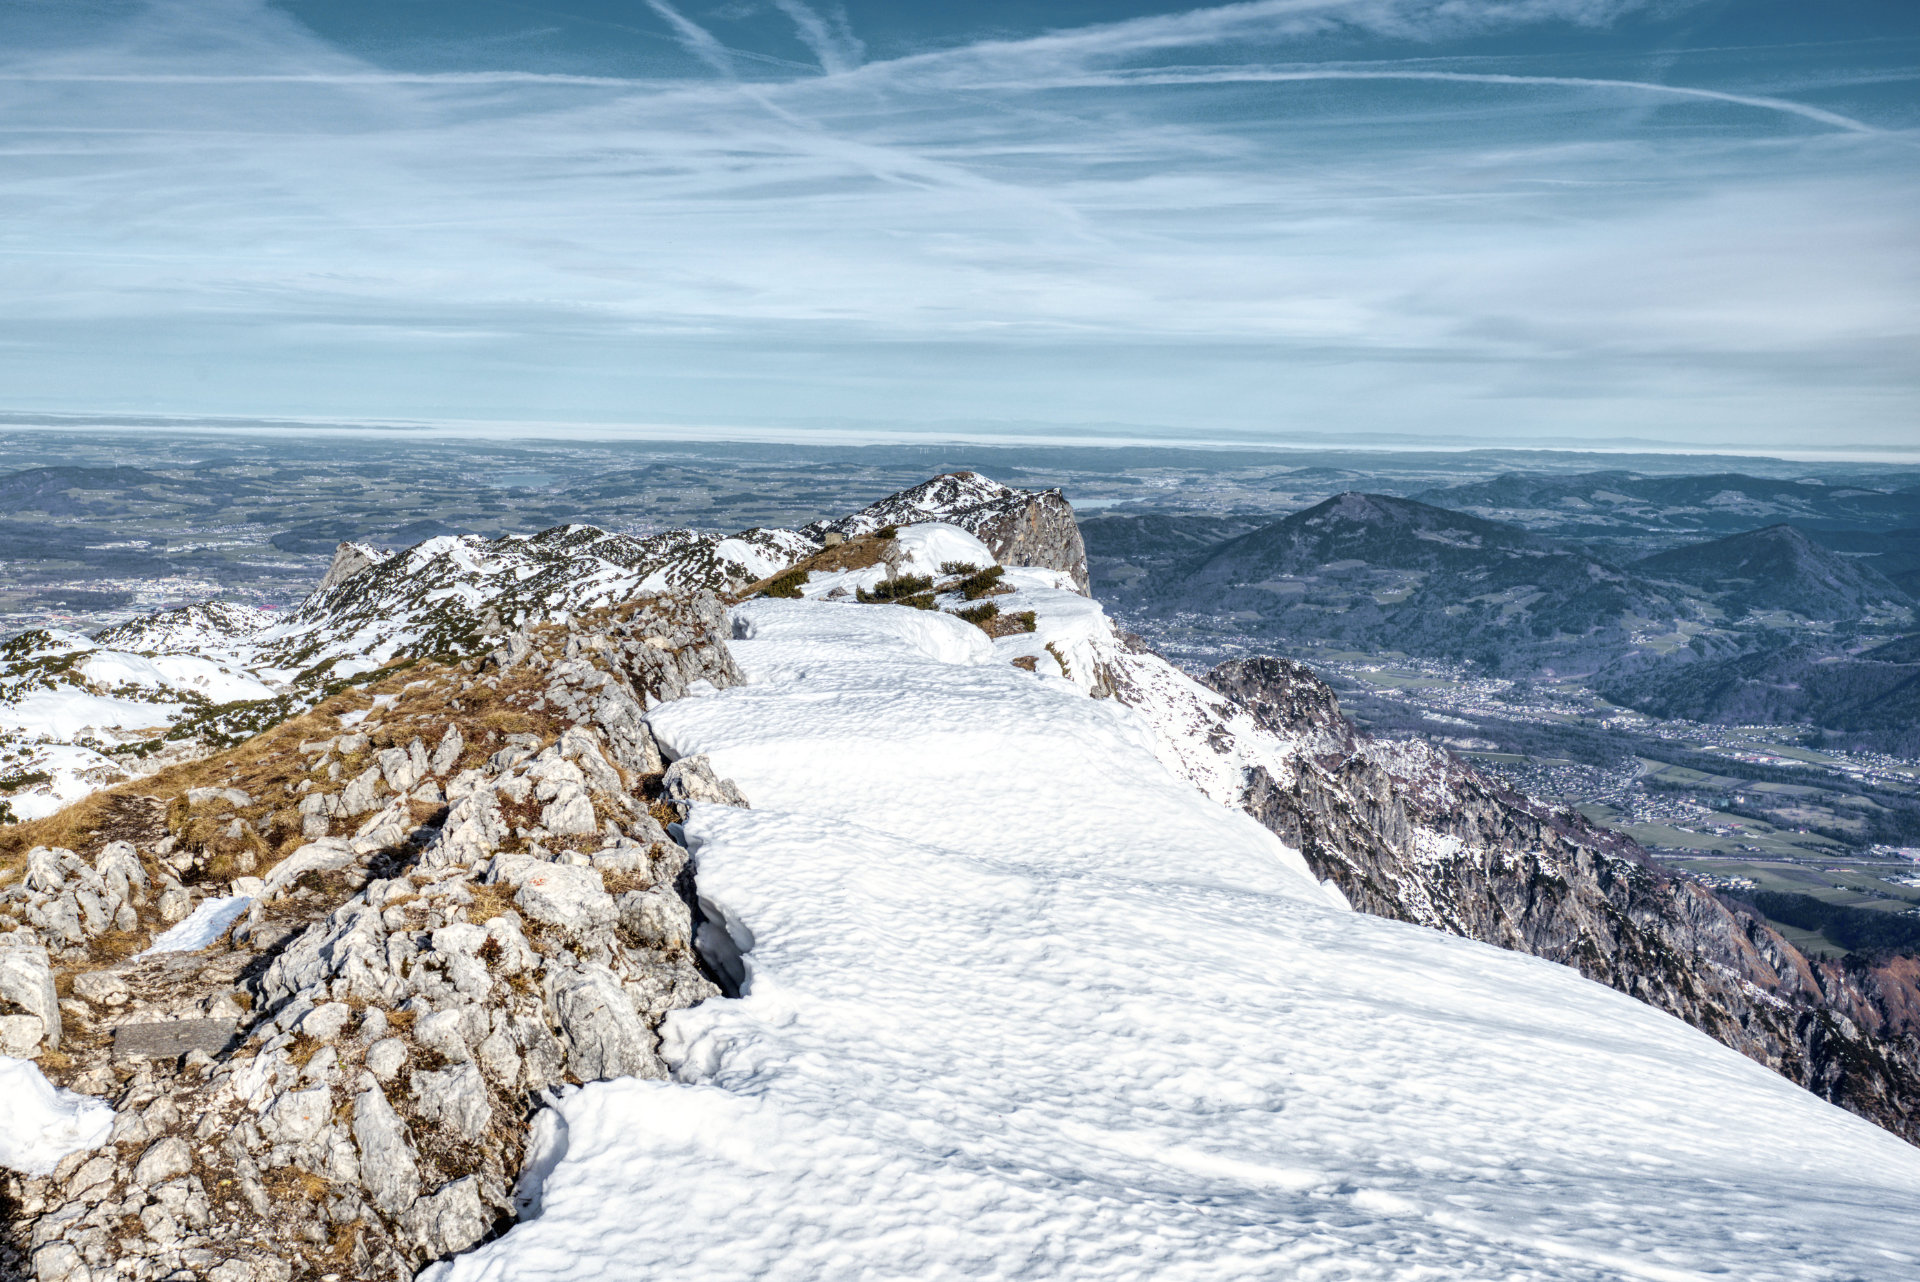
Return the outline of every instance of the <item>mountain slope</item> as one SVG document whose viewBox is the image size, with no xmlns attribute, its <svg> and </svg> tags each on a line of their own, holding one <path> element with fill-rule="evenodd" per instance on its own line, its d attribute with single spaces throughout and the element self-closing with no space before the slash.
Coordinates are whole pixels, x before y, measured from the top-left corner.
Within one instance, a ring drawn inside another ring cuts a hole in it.
<svg viewBox="0 0 1920 1282">
<path fill-rule="evenodd" d="M 1760 611 L 1780 610 L 1822 620 L 1849 620 L 1911 608 L 1912 599 L 1877 571 L 1819 545 L 1793 526 L 1782 523 L 1708 542 L 1673 549 L 1641 559 L 1630 568 L 1651 578 L 1684 583 L 1712 597 L 1731 619 Z"/>
<path fill-rule="evenodd" d="M 498 1241 L 433 1271 L 433 1281 L 615 1275 L 640 1258 L 663 1273 L 710 1278 L 837 1276 L 1256 1277 L 1314 1268 L 1335 1276 L 1611 1278 L 1633 1273 L 1770 1275 L 1783 1257 L 1816 1274 L 1897 1277 L 1920 1202 L 1920 1157 L 1662 1015 L 1560 968 L 1335 906 L 1269 832 L 1177 784 L 1132 715 L 996 661 L 985 638 L 938 614 L 807 601 L 750 602 L 735 612 L 745 686 L 661 707 L 652 719 L 669 751 L 703 754 L 755 800 L 753 811 L 700 808 L 688 825 L 703 900 L 743 951 L 745 994 L 668 1017 L 663 1045 L 680 1081 L 590 1085 L 556 1110 L 536 1212 Z M 648 1209 L 644 1218 L 607 1216 L 608 1201 Z"/>
<path fill-rule="evenodd" d="M 1433 655 L 1474 657 L 1491 667 L 1525 668 L 1558 656 L 1564 662 L 1592 662 L 1623 645 L 1629 633 L 1693 613 L 1684 597 L 1580 552 L 1512 526 L 1389 496 L 1347 493 L 1222 544 L 1164 579 L 1151 603 L 1158 612 L 1233 616 L 1267 632 Z"/>
</svg>

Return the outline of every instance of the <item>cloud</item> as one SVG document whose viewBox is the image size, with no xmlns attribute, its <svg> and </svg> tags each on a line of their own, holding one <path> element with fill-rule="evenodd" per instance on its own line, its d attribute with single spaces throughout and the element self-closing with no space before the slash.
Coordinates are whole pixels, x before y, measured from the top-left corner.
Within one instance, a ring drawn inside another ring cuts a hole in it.
<svg viewBox="0 0 1920 1282">
<path fill-rule="evenodd" d="M 843 24 L 797 2 L 779 8 L 824 70 L 782 70 L 765 50 L 729 47 L 663 0 L 652 8 L 689 55 L 669 73 L 627 77 L 482 66 L 447 72 L 377 66 L 348 55 L 262 4 L 150 6 L 122 23 L 0 43 L 0 208 L 6 223 L 0 377 L 17 406 L 416 416 L 647 419 L 762 426 L 812 419 L 1150 421 L 1175 434 L 1430 427 L 1502 437 L 1564 433 L 1788 436 L 1812 422 L 1866 439 L 1911 431 L 1920 333 L 1920 174 L 1911 140 L 1864 89 L 1829 89 L 1804 102 L 1777 87 L 1796 64 L 1749 55 L 1751 82 L 1678 56 L 1661 84 L 1617 56 L 1460 52 L 1461 33 L 1594 30 L 1642 11 L 1626 3 L 1257 3 L 1178 13 L 869 60 Z M 1449 60 L 1282 62 L 1331 32 L 1347 56 L 1382 38 L 1431 41 Z M 187 357 L 221 372 L 207 384 L 183 379 Z"/>
</svg>

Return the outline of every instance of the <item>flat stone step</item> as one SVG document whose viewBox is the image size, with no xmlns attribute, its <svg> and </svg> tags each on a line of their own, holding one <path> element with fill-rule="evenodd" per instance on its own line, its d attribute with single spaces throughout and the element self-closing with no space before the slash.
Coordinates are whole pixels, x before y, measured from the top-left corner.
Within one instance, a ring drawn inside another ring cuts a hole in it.
<svg viewBox="0 0 1920 1282">
<path fill-rule="evenodd" d="M 229 1019 L 209 1018 L 119 1025 L 115 1028 L 113 1054 L 116 1059 L 177 1058 L 195 1049 L 214 1055 L 225 1049 L 233 1037 L 234 1023 Z"/>
</svg>

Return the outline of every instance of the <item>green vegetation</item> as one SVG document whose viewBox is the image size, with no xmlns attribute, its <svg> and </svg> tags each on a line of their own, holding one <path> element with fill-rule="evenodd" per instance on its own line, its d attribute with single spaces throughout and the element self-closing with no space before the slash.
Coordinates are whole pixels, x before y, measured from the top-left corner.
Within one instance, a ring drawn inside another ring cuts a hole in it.
<svg viewBox="0 0 1920 1282">
<path fill-rule="evenodd" d="M 907 576 L 882 580 L 871 589 L 862 588 L 857 590 L 857 598 L 861 603 L 902 602 L 927 593 L 932 586 L 932 578 L 925 576 Z"/>
<path fill-rule="evenodd" d="M 992 592 L 998 585 L 1004 573 L 1003 567 L 997 565 L 973 573 L 964 579 L 956 588 L 966 600 L 976 600 Z"/>
<path fill-rule="evenodd" d="M 980 572 L 981 567 L 970 562 L 948 561 L 942 563 L 940 568 L 943 575 L 959 577 L 970 576 Z"/>
<path fill-rule="evenodd" d="M 802 596 L 802 590 L 808 579 L 810 571 L 795 567 L 775 577 L 758 594 L 763 597 L 797 599 Z"/>
<path fill-rule="evenodd" d="M 1766 918 L 1805 931 L 1817 932 L 1849 952 L 1876 954 L 1908 952 L 1920 949 L 1920 918 L 1899 914 L 1833 904 L 1811 895 L 1757 890 L 1746 897 Z"/>
<path fill-rule="evenodd" d="M 983 602 L 978 605 L 955 611 L 956 617 L 984 628 L 989 621 L 995 619 L 1000 613 L 998 606 L 991 602 Z"/>
</svg>

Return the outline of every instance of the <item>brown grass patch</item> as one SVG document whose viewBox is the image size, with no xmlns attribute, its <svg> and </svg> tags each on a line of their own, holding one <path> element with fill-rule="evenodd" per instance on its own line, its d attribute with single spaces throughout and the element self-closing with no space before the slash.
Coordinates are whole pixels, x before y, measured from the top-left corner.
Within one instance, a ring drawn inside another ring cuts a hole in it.
<svg viewBox="0 0 1920 1282">
<path fill-rule="evenodd" d="M 759 595 L 777 580 L 798 573 L 802 576 L 813 571 L 832 573 L 868 568 L 879 563 L 886 548 L 886 540 L 871 535 L 857 537 L 824 549 L 786 569 L 748 585 L 725 599 L 735 602 Z"/>
<path fill-rule="evenodd" d="M 467 907 L 468 920 L 474 924 L 482 924 L 504 914 L 511 909 L 514 892 L 513 888 L 503 883 L 488 885 L 470 883 L 467 888 L 473 899 L 473 903 Z"/>
<path fill-rule="evenodd" d="M 1012 665 L 1031 673 L 1037 673 L 1037 658 L 1033 656 L 1018 656 L 1011 661 Z"/>
</svg>

